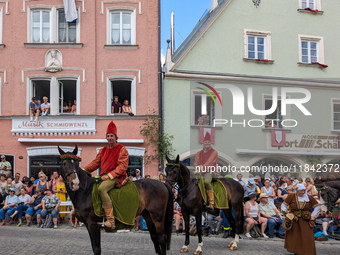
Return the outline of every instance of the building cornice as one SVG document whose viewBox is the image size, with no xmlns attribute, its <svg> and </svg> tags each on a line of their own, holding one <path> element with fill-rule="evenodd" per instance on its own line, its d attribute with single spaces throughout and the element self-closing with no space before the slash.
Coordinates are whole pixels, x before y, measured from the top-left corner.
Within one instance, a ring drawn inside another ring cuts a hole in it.
<svg viewBox="0 0 340 255">
<path fill-rule="evenodd" d="M 313 87 L 318 88 L 329 89 L 340 88 L 340 78 L 339 81 L 334 80 L 308 79 L 291 78 L 277 77 L 253 76 L 237 74 L 217 73 L 204 72 L 188 71 L 176 70 L 164 74 L 165 78 L 169 78 L 189 80 L 193 79 L 208 80 L 222 82 L 248 83 L 250 83 L 259 85 L 286 86 Z"/>
</svg>

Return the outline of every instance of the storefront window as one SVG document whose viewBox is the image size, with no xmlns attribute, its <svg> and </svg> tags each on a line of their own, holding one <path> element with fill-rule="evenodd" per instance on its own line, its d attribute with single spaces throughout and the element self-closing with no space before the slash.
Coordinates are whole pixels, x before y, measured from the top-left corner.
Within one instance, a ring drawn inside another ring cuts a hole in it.
<svg viewBox="0 0 340 255">
<path fill-rule="evenodd" d="M 34 176 L 37 180 L 38 176 L 38 172 L 42 171 L 47 175 L 48 179 L 49 180 L 54 171 L 58 171 L 59 173 L 60 165 L 60 155 L 55 155 L 57 156 L 33 156 L 29 158 L 29 176 Z"/>
</svg>

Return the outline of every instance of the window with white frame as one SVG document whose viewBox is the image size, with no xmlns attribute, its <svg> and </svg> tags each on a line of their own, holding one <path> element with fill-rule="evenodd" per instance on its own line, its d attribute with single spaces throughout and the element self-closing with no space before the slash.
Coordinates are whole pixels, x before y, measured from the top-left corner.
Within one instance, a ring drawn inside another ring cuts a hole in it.
<svg viewBox="0 0 340 255">
<path fill-rule="evenodd" d="M 301 5 L 302 9 L 310 8 L 311 9 L 316 9 L 315 6 L 315 0 L 299 0 L 301 1 Z"/>
<path fill-rule="evenodd" d="M 78 21 L 76 20 L 72 22 L 66 22 L 65 13 L 63 9 L 59 9 L 61 10 L 58 10 L 58 42 L 61 43 L 76 43 L 77 41 L 77 25 Z"/>
<path fill-rule="evenodd" d="M 282 124 L 282 120 L 284 120 L 284 116 L 282 115 L 281 108 L 281 101 L 279 98 L 277 101 L 277 106 L 274 112 L 269 115 L 266 115 L 264 118 L 265 124 L 265 128 L 283 128 L 281 122 Z M 265 97 L 264 100 L 264 109 L 267 110 L 271 109 L 271 108 L 273 104 L 273 99 L 270 97 Z"/>
<path fill-rule="evenodd" d="M 127 77 L 115 77 L 109 80 L 108 83 L 108 103 L 107 110 L 108 114 L 117 114 L 114 111 L 114 97 L 118 97 L 118 102 L 123 106 L 125 101 L 127 100 L 127 103 L 130 107 L 131 105 L 132 113 L 136 114 L 137 111 L 136 106 L 136 81 L 135 77 L 129 76 L 125 76 Z M 121 113 L 123 113 L 122 109 L 121 108 Z"/>
<path fill-rule="evenodd" d="M 48 10 L 33 10 L 31 16 L 31 27 L 32 43 L 49 43 L 50 41 L 51 34 L 50 23 L 51 25 L 50 16 L 50 11 Z"/>
<path fill-rule="evenodd" d="M 36 8 L 33 6 L 30 11 L 30 16 L 28 24 L 29 31 L 28 42 L 31 43 L 80 43 L 80 36 L 79 19 L 72 22 L 66 22 L 64 9 L 61 9 L 56 7 Z"/>
<path fill-rule="evenodd" d="M 43 104 L 43 97 L 48 97 L 48 103 L 50 103 L 50 114 L 53 115 L 66 114 L 64 115 L 71 114 L 69 115 L 79 114 L 79 96 L 79 79 L 59 78 L 51 77 L 53 78 L 45 78 L 31 79 L 29 86 L 29 94 L 27 99 L 29 103 L 32 97 L 34 97 Z M 58 91 L 58 93 L 55 92 Z"/>
<path fill-rule="evenodd" d="M 193 93 L 192 104 L 192 122 L 191 120 L 192 125 L 213 125 L 215 119 L 219 119 L 221 108 L 219 104 L 217 104 L 218 100 L 216 96 L 211 97 L 211 96 L 206 94 L 206 93 L 198 91 L 194 91 Z"/>
<path fill-rule="evenodd" d="M 264 60 L 270 60 L 271 58 L 271 33 L 267 31 L 263 31 L 247 30 L 246 28 L 245 33 L 245 58 L 247 59 Z"/>
<path fill-rule="evenodd" d="M 0 44 L 2 44 L 2 38 L 3 24 L 3 19 L 2 14 L 3 16 L 3 11 L 1 7 L 0 8 Z"/>
<path fill-rule="evenodd" d="M 113 9 L 109 11 L 108 17 L 108 45 L 135 45 L 136 43 L 135 37 L 136 33 L 135 14 L 135 10 L 128 8 L 126 9 Z"/>
<path fill-rule="evenodd" d="M 304 36 L 299 35 L 299 49 L 300 47 L 299 60 L 300 62 L 305 64 L 318 63 L 324 63 L 324 50 L 323 39 L 322 37 Z"/>
<path fill-rule="evenodd" d="M 336 100 L 336 102 L 334 99 L 333 104 L 333 130 L 340 130 L 340 100 Z"/>
</svg>

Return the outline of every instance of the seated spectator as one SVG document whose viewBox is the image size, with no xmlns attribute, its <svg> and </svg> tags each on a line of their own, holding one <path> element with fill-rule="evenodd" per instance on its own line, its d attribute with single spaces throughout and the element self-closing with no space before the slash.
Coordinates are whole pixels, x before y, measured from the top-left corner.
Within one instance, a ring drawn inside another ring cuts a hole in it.
<svg viewBox="0 0 340 255">
<path fill-rule="evenodd" d="M 153 176 L 153 179 L 159 181 L 159 176 L 155 175 L 157 176 Z"/>
<path fill-rule="evenodd" d="M 122 111 L 122 106 L 120 102 L 118 102 L 118 96 L 114 96 L 111 108 L 111 113 L 121 113 Z"/>
<path fill-rule="evenodd" d="M 37 122 L 41 107 L 40 103 L 38 102 L 37 101 L 35 97 L 33 97 L 32 100 L 33 101 L 29 103 L 30 113 L 30 122 L 33 122 L 33 116 L 35 116 L 34 122 Z"/>
<path fill-rule="evenodd" d="M 255 176 L 254 179 L 256 185 L 259 189 L 257 190 L 260 190 L 263 186 L 263 184 L 260 176 Z M 260 192 L 261 191 L 257 192 L 260 193 Z"/>
<path fill-rule="evenodd" d="M 149 175 L 145 175 L 146 180 L 147 179 L 150 179 L 152 177 Z"/>
<path fill-rule="evenodd" d="M 52 189 L 47 189 L 46 192 L 46 196 L 43 198 L 42 203 L 41 217 L 42 219 L 42 225 L 44 224 L 46 217 L 48 213 L 52 213 L 51 214 L 53 221 L 55 230 L 57 227 L 57 217 L 59 212 L 60 200 L 57 196 L 52 193 Z"/>
<path fill-rule="evenodd" d="M 298 178 L 299 185 L 300 184 L 304 183 L 303 182 L 303 179 L 302 178 Z"/>
<path fill-rule="evenodd" d="M 142 179 L 140 172 L 140 169 L 136 169 L 135 171 L 135 175 L 136 175 L 133 179 L 133 181 L 140 180 Z"/>
<path fill-rule="evenodd" d="M 132 109 L 130 105 L 129 106 L 129 102 L 128 100 L 124 100 L 122 108 L 122 112 L 124 113 L 128 113 L 130 116 L 134 116 L 133 112 L 132 114 Z"/>
<path fill-rule="evenodd" d="M 285 231 L 281 228 L 281 226 L 284 220 L 284 217 L 282 217 L 281 213 L 275 206 L 272 202 L 267 199 L 269 199 L 267 194 L 263 193 L 261 193 L 259 197 L 260 202 L 259 206 L 260 208 L 260 212 L 263 217 L 267 218 L 268 222 L 268 234 L 269 238 L 273 238 L 274 236 L 274 231 L 273 233 L 274 228 L 278 223 L 279 225 L 278 237 L 284 239 L 284 235 Z"/>
<path fill-rule="evenodd" d="M 75 212 L 74 204 L 73 206 L 72 204 L 72 208 L 69 215 L 70 219 L 71 226 L 75 228 L 77 227 L 77 224 L 78 220 L 75 216 L 74 214 Z M 73 222 L 73 215 L 74 217 L 74 225 Z"/>
<path fill-rule="evenodd" d="M 197 121 L 197 125 L 204 125 L 204 123 L 202 118 L 199 114 Z"/>
<path fill-rule="evenodd" d="M 164 184 L 166 180 L 166 179 L 165 175 L 161 173 L 160 175 L 159 173 L 159 181 L 163 182 Z"/>
<path fill-rule="evenodd" d="M 41 112 L 42 112 L 41 116 L 45 116 L 49 114 L 50 114 L 50 103 L 48 101 L 48 97 L 44 96 L 43 99 L 43 103 L 41 105 Z"/>
<path fill-rule="evenodd" d="M 328 235 L 327 231 L 329 224 L 329 220 L 332 216 L 332 214 L 328 212 L 328 214 L 326 211 L 322 210 L 319 214 L 317 218 L 315 223 L 321 225 L 322 225 L 323 231 L 323 235 L 324 233 L 327 237 Z"/>
<path fill-rule="evenodd" d="M 77 114 L 75 113 L 77 113 L 77 109 L 76 104 L 77 103 L 75 99 L 73 102 L 73 104 L 71 109 L 71 113 Z"/>
<path fill-rule="evenodd" d="M 264 193 L 268 195 L 268 201 L 272 202 L 274 205 L 274 197 L 276 196 L 273 188 L 271 187 L 270 186 L 270 180 L 265 180 L 264 184 L 266 185 L 261 188 L 261 193 Z"/>
<path fill-rule="evenodd" d="M 22 219 L 23 211 L 26 211 L 28 208 L 29 203 L 31 199 L 31 196 L 27 195 L 24 187 L 23 186 L 20 190 L 20 194 L 18 197 L 18 206 L 14 212 L 14 213 L 9 217 L 13 219 L 15 215 L 16 215 L 18 214 L 19 224 L 17 225 L 19 228 L 22 224 Z"/>
<path fill-rule="evenodd" d="M 245 216 L 244 216 L 246 224 L 246 237 L 251 238 L 250 231 L 254 225 L 262 224 L 261 225 L 261 232 L 263 237 L 266 238 L 270 238 L 264 233 L 267 226 L 268 221 L 265 217 L 261 217 L 259 206 L 256 202 L 256 200 L 259 194 L 254 193 L 250 193 L 245 199 L 246 203 L 245 204 Z"/>
<path fill-rule="evenodd" d="M 44 195 L 45 193 L 45 192 L 49 187 L 49 183 L 47 181 L 47 177 L 44 172 L 40 171 L 38 176 L 39 178 L 39 179 L 36 185 L 36 188 L 40 188 L 43 192 Z"/>
<path fill-rule="evenodd" d="M 29 178 L 27 177 L 26 176 L 23 180 L 23 186 L 22 186 L 25 190 L 26 194 L 28 194 L 30 196 L 34 195 L 33 194 L 33 184 Z"/>
<path fill-rule="evenodd" d="M 237 173 L 237 181 L 243 186 L 241 187 L 245 187 L 246 184 L 245 183 L 242 179 L 243 175 L 239 173 L 238 175 Z"/>
<path fill-rule="evenodd" d="M 9 195 L 6 197 L 5 204 L 1 210 L 0 211 L 0 220 L 2 220 L 2 221 L 1 225 L 5 225 L 6 221 L 5 220 L 5 214 L 7 214 L 7 217 L 9 220 L 10 216 L 11 215 L 12 215 L 16 209 L 17 204 L 18 202 L 18 198 L 15 194 L 15 192 L 14 188 L 10 187 L 8 191 L 9 191 Z M 9 224 L 10 226 L 13 222 L 12 218 L 9 222 Z"/>
<path fill-rule="evenodd" d="M 41 225 L 41 217 L 42 201 L 43 197 L 44 199 L 43 191 L 39 188 L 36 189 L 36 194 L 32 196 L 31 200 L 29 202 L 29 207 L 26 211 L 25 217 L 27 222 L 26 226 L 30 226 L 31 224 L 31 219 L 34 214 L 35 213 L 36 213 L 37 219 L 37 227 L 38 229 Z"/>
<path fill-rule="evenodd" d="M 212 235 L 218 235 L 219 233 L 218 229 L 219 230 L 221 225 L 223 221 L 223 215 L 221 218 L 221 211 L 223 211 L 216 208 L 214 210 L 210 209 L 207 210 L 207 216 L 208 224 L 210 228 L 210 230 Z M 216 228 L 214 228 L 214 221 L 217 221 Z"/>
<path fill-rule="evenodd" d="M 179 234 L 179 230 L 180 222 L 182 219 L 182 224 L 183 228 L 182 232 L 184 235 L 185 231 L 185 226 L 183 217 L 181 211 L 181 209 L 178 203 L 175 200 L 174 205 L 174 215 L 176 231 L 177 236 Z M 177 196 L 175 193 L 175 198 L 177 198 Z"/>
<path fill-rule="evenodd" d="M 1 174 L 0 177 L 0 194 L 4 200 L 4 198 L 3 197 L 5 193 L 5 189 L 7 184 L 7 182 L 5 178 L 5 174 Z"/>
<path fill-rule="evenodd" d="M 14 189 L 15 192 L 15 190 L 13 185 L 12 182 L 12 178 L 7 178 L 7 182 L 5 188 L 5 193 L 3 197 L 4 202 L 5 201 L 7 196 L 9 195 L 9 189 L 12 188 Z"/>
<path fill-rule="evenodd" d="M 244 187 L 244 192 L 245 190 L 244 197 L 246 197 L 251 193 L 256 193 L 257 190 L 256 189 L 257 185 L 256 187 L 255 182 L 253 178 L 249 178 L 248 181 L 248 182 Z"/>
<path fill-rule="evenodd" d="M 206 111 L 206 114 L 201 117 L 203 121 L 203 125 L 210 125 L 210 119 L 208 114 Z"/>
<path fill-rule="evenodd" d="M 16 174 L 14 180 L 13 179 L 12 184 L 15 190 L 15 195 L 19 196 L 20 194 L 20 190 L 23 185 L 23 183 L 19 180 L 20 178 L 20 174 Z"/>
</svg>

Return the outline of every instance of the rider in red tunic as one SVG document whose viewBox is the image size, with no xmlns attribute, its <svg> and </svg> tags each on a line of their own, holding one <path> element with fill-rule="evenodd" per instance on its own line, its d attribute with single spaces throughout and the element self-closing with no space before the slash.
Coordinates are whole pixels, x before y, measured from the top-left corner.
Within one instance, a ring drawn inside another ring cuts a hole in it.
<svg viewBox="0 0 340 255">
<path fill-rule="evenodd" d="M 106 219 L 107 221 L 103 224 L 107 227 L 113 229 L 115 228 L 115 220 L 113 214 L 113 208 L 111 200 L 108 194 L 108 191 L 117 186 L 117 181 L 120 176 L 126 176 L 126 172 L 128 165 L 129 158 L 128 156 L 128 152 L 125 147 L 121 144 L 117 142 L 117 129 L 112 120 L 107 128 L 106 137 L 108 145 L 101 149 L 94 160 L 83 168 L 88 172 L 92 172 L 96 170 L 101 166 L 101 171 L 100 173 L 102 182 L 98 188 L 98 191 L 102 201 L 102 206 L 104 210 Z"/>
<path fill-rule="evenodd" d="M 212 177 L 210 173 L 210 168 L 215 167 L 213 168 L 217 169 L 217 163 L 218 155 L 217 151 L 212 148 L 211 145 L 211 137 L 210 133 L 206 133 L 203 143 L 203 150 L 200 151 L 196 154 L 194 164 L 193 164 L 195 168 L 199 167 L 199 172 L 205 173 L 203 176 L 205 186 L 208 199 L 210 206 L 210 208 L 214 209 L 214 192 L 211 185 Z"/>
</svg>

